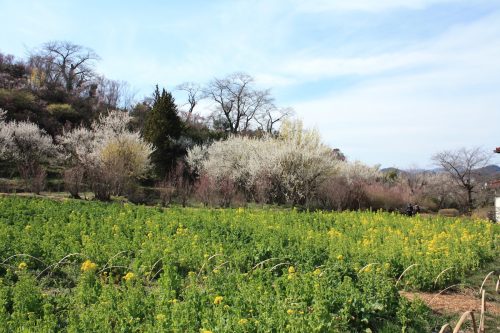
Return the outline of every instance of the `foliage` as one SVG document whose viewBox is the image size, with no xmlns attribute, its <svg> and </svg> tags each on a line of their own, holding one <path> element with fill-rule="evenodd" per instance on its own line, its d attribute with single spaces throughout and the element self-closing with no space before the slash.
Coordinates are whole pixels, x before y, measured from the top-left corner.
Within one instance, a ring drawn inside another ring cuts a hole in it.
<svg viewBox="0 0 500 333">
<path fill-rule="evenodd" d="M 499 226 L 480 220 L 449 219 L 441 217 L 430 219 L 419 217 L 409 218 L 396 214 L 360 212 L 335 213 L 248 209 L 159 209 L 127 205 L 80 202 L 71 200 L 60 202 L 4 196 L 0 201 L 0 316 L 6 330 L 90 332 L 101 331 L 185 331 L 242 332 L 246 331 L 345 332 L 375 331 L 390 323 L 401 331 L 432 331 L 425 325 L 427 312 L 421 303 L 412 303 L 400 297 L 394 282 L 409 265 L 416 264 L 418 269 L 409 269 L 398 285 L 411 289 L 429 289 L 440 288 L 459 281 L 462 276 L 498 254 Z M 436 281 L 438 274 L 448 267 L 452 267 Z"/>
<path fill-rule="evenodd" d="M 81 119 L 80 118 L 79 114 L 75 111 L 71 105 L 67 103 L 55 103 L 47 106 L 47 111 L 53 115 L 60 122 L 64 122 L 68 121 L 74 123 Z"/>
<path fill-rule="evenodd" d="M 327 146 L 322 144 L 317 132 L 303 130 L 300 123 L 289 124 L 285 123 L 279 136 L 275 138 L 268 136 L 261 138 L 253 138 L 238 136 L 231 137 L 224 141 L 218 141 L 207 147 L 196 146 L 188 151 L 187 161 L 190 166 L 200 174 L 204 173 L 213 179 L 215 183 L 227 184 L 226 179 L 230 180 L 249 198 L 255 198 L 259 183 L 266 179 L 265 187 L 268 191 L 267 201 L 280 203 L 289 202 L 295 204 L 302 204 L 311 199 L 324 179 L 335 171 L 336 161 L 332 158 L 331 151 Z"/>
<path fill-rule="evenodd" d="M 66 153 L 66 158 L 73 172 L 70 178 L 77 180 L 83 178 L 74 172 L 82 172 L 90 182 L 90 186 L 98 199 L 109 200 L 111 194 L 122 194 L 129 183 L 145 174 L 149 168 L 149 157 L 153 150 L 152 146 L 144 141 L 138 132 L 130 132 L 127 127 L 131 117 L 126 113 L 118 111 L 112 111 L 106 116 L 101 116 L 99 120 L 93 123 L 90 129 L 80 127 L 63 133 L 58 139 Z M 77 197 L 78 193 L 74 190 L 72 196 Z"/>
<path fill-rule="evenodd" d="M 154 101 L 152 109 L 146 116 L 144 128 L 144 138 L 156 147 L 156 149 L 151 158 L 155 166 L 157 173 L 160 177 L 164 177 L 166 173 L 176 165 L 177 159 L 185 154 L 185 149 L 175 141 L 179 140 L 184 132 L 184 126 L 178 114 L 177 107 L 174 99 L 171 94 L 164 89 L 160 92 L 157 85 L 154 94 Z"/>
<path fill-rule="evenodd" d="M 21 122 L 14 121 L 6 122 L 0 119 L 0 159 L 12 161 L 15 165 L 29 188 L 37 194 L 41 191 L 45 175 L 44 166 L 57 160 L 58 154 L 57 147 L 52 143 L 52 138 L 48 135 L 34 123 L 21 121 Z M 4 112 L 1 117 L 4 117 Z"/>
</svg>

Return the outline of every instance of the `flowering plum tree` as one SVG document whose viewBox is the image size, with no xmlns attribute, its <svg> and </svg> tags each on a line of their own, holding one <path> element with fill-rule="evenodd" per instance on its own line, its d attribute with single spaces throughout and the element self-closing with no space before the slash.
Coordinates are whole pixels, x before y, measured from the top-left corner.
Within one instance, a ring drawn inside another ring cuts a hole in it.
<svg viewBox="0 0 500 333">
<path fill-rule="evenodd" d="M 108 115 L 100 117 L 98 121 L 94 122 L 90 129 L 80 127 L 64 133 L 57 139 L 64 148 L 66 160 L 71 168 L 72 174 L 67 180 L 80 181 L 84 176 L 89 180 L 89 184 L 97 199 L 108 200 L 112 194 L 122 194 L 128 185 L 135 179 L 142 176 L 149 170 L 150 164 L 149 157 L 153 150 L 152 145 L 144 141 L 138 132 L 129 131 L 127 127 L 131 117 L 126 113 L 118 111 L 111 111 Z M 78 196 L 78 185 L 69 190 L 74 197 Z"/>
<path fill-rule="evenodd" d="M 0 159 L 10 160 L 15 164 L 21 176 L 30 190 L 38 194 L 42 189 L 44 184 L 46 172 L 43 166 L 56 161 L 58 157 L 57 147 L 53 144 L 52 139 L 46 132 L 33 123 L 25 121 L 18 122 L 16 121 L 5 122 L 6 111 L 0 109 Z"/>
<path fill-rule="evenodd" d="M 254 197 L 258 191 L 257 187 L 262 185 L 264 179 L 267 187 L 268 201 L 284 203 L 303 204 L 313 197 L 322 181 L 336 170 L 336 160 L 332 157 L 330 148 L 322 143 L 319 134 L 315 131 L 304 130 L 300 122 L 289 123 L 285 122 L 281 129 L 281 134 L 275 138 L 268 136 L 261 138 L 253 138 L 234 136 L 224 141 L 218 141 L 207 147 L 197 146 L 188 151 L 187 163 L 200 173 L 204 173 L 221 185 L 228 177 L 248 198 Z"/>
</svg>

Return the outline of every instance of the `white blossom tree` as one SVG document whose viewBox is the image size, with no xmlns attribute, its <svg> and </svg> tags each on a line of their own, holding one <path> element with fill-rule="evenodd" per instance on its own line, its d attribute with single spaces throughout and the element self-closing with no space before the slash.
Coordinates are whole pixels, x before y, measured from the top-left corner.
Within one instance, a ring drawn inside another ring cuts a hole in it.
<svg viewBox="0 0 500 333">
<path fill-rule="evenodd" d="M 216 184 L 228 178 L 234 182 L 238 188 L 248 196 L 255 195 L 258 186 L 267 183 L 268 200 L 276 202 L 286 202 L 294 204 L 304 204 L 313 197 L 320 183 L 327 177 L 336 171 L 336 160 L 332 157 L 330 148 L 322 143 L 317 131 L 305 131 L 300 122 L 290 123 L 285 123 L 282 127 L 281 135 L 276 138 L 268 136 L 261 138 L 251 138 L 234 136 L 224 141 L 216 142 L 208 147 L 196 147 L 188 151 L 187 161 L 190 166 L 214 179 Z"/>
<path fill-rule="evenodd" d="M 18 121 L 5 122 L 6 111 L 0 110 L 0 158 L 14 162 L 21 176 L 30 190 L 38 194 L 42 189 L 44 184 L 46 172 L 44 166 L 58 160 L 58 153 L 57 146 L 53 144 L 52 139 L 46 132 L 33 123 L 25 121 L 17 122 Z"/>
<path fill-rule="evenodd" d="M 72 172 L 68 180 L 78 182 L 85 176 L 89 180 L 89 184 L 96 197 L 101 200 L 109 200 L 112 194 L 122 194 L 130 182 L 142 176 L 149 170 L 150 164 L 149 157 L 153 150 L 152 145 L 143 140 L 139 132 L 128 131 L 128 124 L 131 118 L 127 113 L 112 110 L 108 115 L 100 117 L 98 121 L 94 122 L 90 129 L 80 127 L 63 133 L 58 139 L 59 143 L 64 147 L 65 156 Z M 74 197 L 78 196 L 78 187 L 69 189 Z"/>
</svg>

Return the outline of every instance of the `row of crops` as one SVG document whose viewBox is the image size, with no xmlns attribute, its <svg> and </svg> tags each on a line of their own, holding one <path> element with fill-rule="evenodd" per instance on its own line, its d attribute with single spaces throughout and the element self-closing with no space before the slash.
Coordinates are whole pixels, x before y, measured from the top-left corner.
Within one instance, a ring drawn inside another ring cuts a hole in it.
<svg viewBox="0 0 500 333">
<path fill-rule="evenodd" d="M 419 290 L 439 289 L 461 280 L 468 273 L 499 254 L 500 228 L 485 221 L 441 218 L 408 217 L 380 212 L 298 212 L 294 210 L 172 208 L 167 210 L 148 207 L 67 200 L 63 202 L 0 196 L 0 331 L 45 332 L 59 331 L 78 332 L 282 332 L 339 332 L 358 331 L 413 332 L 430 331 L 429 314 L 422 302 L 410 302 L 399 296 L 398 289 Z"/>
</svg>

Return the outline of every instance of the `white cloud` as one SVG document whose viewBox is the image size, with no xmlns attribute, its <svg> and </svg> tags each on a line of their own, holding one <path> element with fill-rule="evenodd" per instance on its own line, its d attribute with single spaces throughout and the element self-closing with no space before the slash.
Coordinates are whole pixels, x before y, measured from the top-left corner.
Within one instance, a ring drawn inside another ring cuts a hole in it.
<svg viewBox="0 0 500 333">
<path fill-rule="evenodd" d="M 367 75 L 380 74 L 363 80 L 353 87 L 339 91 L 333 91 L 322 98 L 312 101 L 304 101 L 293 106 L 309 126 L 317 126 L 328 142 L 345 150 L 353 158 L 373 163 L 382 162 L 386 167 L 400 162 L 408 166 L 412 163 L 426 161 L 436 151 L 464 146 L 484 146 L 490 148 L 497 145 L 500 117 L 500 43 L 499 17 L 495 14 L 472 24 L 455 27 L 437 38 L 417 45 L 408 51 L 365 58 L 325 61 L 323 74 L 320 65 L 313 61 L 311 67 L 303 72 L 296 71 L 297 76 L 306 75 L 309 70 L 322 79 L 351 74 Z M 393 69 L 399 69 L 388 75 L 380 75 Z M 284 66 L 285 71 L 291 67 Z"/>
<path fill-rule="evenodd" d="M 296 0 L 295 2 L 299 10 L 307 12 L 341 11 L 354 11 L 377 12 L 394 9 L 407 9 L 416 10 L 425 8 L 437 4 L 455 2 L 461 2 L 456 0 L 314 0 L 304 1 Z"/>
</svg>

